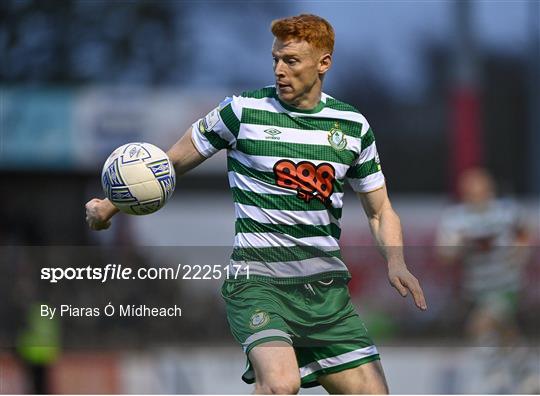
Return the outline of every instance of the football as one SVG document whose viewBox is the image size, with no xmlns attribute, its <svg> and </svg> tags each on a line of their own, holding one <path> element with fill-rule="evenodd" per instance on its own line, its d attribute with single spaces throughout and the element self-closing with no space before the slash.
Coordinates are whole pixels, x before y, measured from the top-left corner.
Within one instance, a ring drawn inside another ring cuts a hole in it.
<svg viewBox="0 0 540 396">
<path fill-rule="evenodd" d="M 134 215 L 144 215 L 152 213 L 163 207 L 172 194 L 175 188 L 175 173 L 173 165 L 165 152 L 152 144 L 136 142 L 123 145 L 113 151 L 104 164 L 101 177 L 102 185 L 106 197 L 122 212 Z"/>
</svg>

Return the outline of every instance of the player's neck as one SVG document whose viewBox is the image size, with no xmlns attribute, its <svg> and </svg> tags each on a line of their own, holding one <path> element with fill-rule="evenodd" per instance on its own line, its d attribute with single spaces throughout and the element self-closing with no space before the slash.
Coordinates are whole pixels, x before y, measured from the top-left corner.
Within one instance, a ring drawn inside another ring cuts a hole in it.
<svg viewBox="0 0 540 396">
<path fill-rule="evenodd" d="M 280 98 L 280 101 L 286 105 L 292 108 L 304 111 L 311 111 L 316 110 L 319 106 L 320 108 L 322 93 L 320 89 L 316 89 L 309 92 L 291 101 L 286 101 Z"/>
<path fill-rule="evenodd" d="M 301 101 L 290 104 L 290 106 L 303 110 L 312 110 L 318 106 L 320 102 L 321 98 L 320 94 L 317 98 L 313 99 L 309 98 Z"/>
</svg>

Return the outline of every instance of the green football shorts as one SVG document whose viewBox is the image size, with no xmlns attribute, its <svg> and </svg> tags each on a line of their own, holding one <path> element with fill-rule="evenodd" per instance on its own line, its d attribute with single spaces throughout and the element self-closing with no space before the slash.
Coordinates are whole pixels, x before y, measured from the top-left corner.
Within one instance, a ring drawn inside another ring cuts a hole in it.
<svg viewBox="0 0 540 396">
<path fill-rule="evenodd" d="M 262 280 L 226 281 L 222 287 L 222 295 L 226 304 L 227 317 L 233 336 L 242 345 L 246 356 L 253 347 L 266 342 L 278 340 L 287 342 L 294 347 L 300 371 L 301 386 L 305 388 L 319 385 L 317 378 L 322 375 L 346 370 L 379 359 L 378 352 L 351 302 L 346 279 L 336 279 L 314 282 L 309 284 L 281 285 L 273 284 Z M 253 383 L 255 379 L 254 371 L 248 357 L 246 370 L 241 378 L 247 383 Z"/>
</svg>

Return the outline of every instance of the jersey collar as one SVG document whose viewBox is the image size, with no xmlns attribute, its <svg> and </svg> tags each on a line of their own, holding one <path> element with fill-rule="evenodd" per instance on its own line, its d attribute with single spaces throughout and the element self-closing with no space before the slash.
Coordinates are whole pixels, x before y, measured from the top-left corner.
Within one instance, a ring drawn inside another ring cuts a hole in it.
<svg viewBox="0 0 540 396">
<path fill-rule="evenodd" d="M 280 99 L 278 93 L 277 95 L 277 90 L 274 92 L 275 98 L 280 104 L 283 108 L 291 112 L 310 114 L 317 113 L 321 111 L 324 108 L 325 104 L 321 99 L 319 102 L 314 108 L 310 109 L 300 109 L 293 106 L 287 104 Z"/>
</svg>

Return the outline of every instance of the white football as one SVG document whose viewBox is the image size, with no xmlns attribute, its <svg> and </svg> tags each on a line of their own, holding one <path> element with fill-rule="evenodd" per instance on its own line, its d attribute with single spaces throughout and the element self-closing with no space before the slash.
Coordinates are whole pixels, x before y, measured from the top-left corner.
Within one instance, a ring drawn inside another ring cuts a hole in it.
<svg viewBox="0 0 540 396">
<path fill-rule="evenodd" d="M 144 215 L 152 213 L 163 207 L 172 194 L 175 188 L 175 173 L 174 168 L 166 153 L 152 144 L 135 142 L 123 145 L 114 150 L 104 164 L 101 177 L 103 190 L 107 198 L 122 212 L 135 215 Z"/>
</svg>

